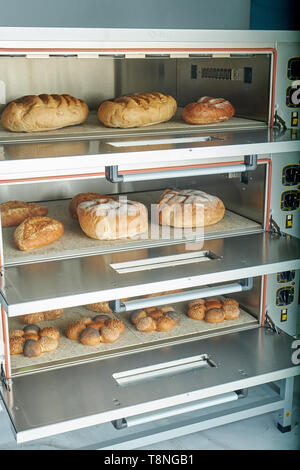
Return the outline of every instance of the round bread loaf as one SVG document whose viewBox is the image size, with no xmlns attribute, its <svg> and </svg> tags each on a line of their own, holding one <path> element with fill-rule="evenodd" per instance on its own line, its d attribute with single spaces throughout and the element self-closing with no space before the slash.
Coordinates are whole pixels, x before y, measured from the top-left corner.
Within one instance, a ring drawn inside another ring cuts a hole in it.
<svg viewBox="0 0 300 470">
<path fill-rule="evenodd" d="M 191 228 L 207 226 L 217 223 L 224 217 L 225 211 L 225 207 L 222 201 L 217 197 L 198 190 L 174 190 L 168 189 L 163 192 L 158 202 L 159 222 L 162 225 L 169 225 L 175 227 L 191 227 Z"/>
<path fill-rule="evenodd" d="M 109 199 L 97 199 L 84 202 L 78 205 L 77 209 L 77 213 L 80 225 L 84 233 L 91 238 L 101 240 L 110 240 L 131 237 L 144 233 L 148 231 L 148 216 L 146 207 L 142 203 L 126 200 L 121 200 L 117 201 Z"/>
<path fill-rule="evenodd" d="M 193 300 L 188 303 L 188 307 L 193 307 L 195 305 L 201 305 L 205 306 L 205 300 L 203 299 L 197 299 Z"/>
<path fill-rule="evenodd" d="M 156 329 L 156 330 L 161 332 L 164 331 L 168 331 L 173 328 L 176 324 L 173 319 L 166 314 L 165 315 L 161 315 L 161 316 L 155 319 Z"/>
<path fill-rule="evenodd" d="M 136 325 L 138 321 L 142 318 L 144 318 L 148 315 L 147 314 L 146 310 L 137 310 L 133 312 L 132 312 L 130 316 L 130 320 L 132 324 Z"/>
<path fill-rule="evenodd" d="M 101 338 L 101 342 L 105 343 L 109 343 L 114 342 L 118 339 L 120 335 L 120 331 L 119 328 L 109 326 L 105 326 L 101 328 L 100 333 Z"/>
<path fill-rule="evenodd" d="M 33 339 L 29 339 L 25 341 L 23 349 L 23 354 L 28 357 L 36 357 L 40 356 L 42 351 L 41 348 L 39 341 Z"/>
<path fill-rule="evenodd" d="M 156 323 L 154 319 L 149 316 L 146 316 L 146 317 L 139 319 L 140 320 L 136 323 L 136 327 L 138 331 L 143 332 L 151 332 L 156 330 Z"/>
<path fill-rule="evenodd" d="M 79 335 L 79 340 L 82 344 L 92 346 L 99 344 L 101 340 L 100 334 L 98 330 L 92 327 L 89 326 L 83 330 Z"/>
<path fill-rule="evenodd" d="M 2 112 L 1 119 L 3 126 L 7 129 L 14 132 L 35 132 L 51 130 L 82 123 L 87 119 L 89 112 L 87 104 L 83 101 L 67 94 L 57 95 L 59 94 L 42 94 L 38 95 L 27 95 L 8 103 Z"/>
<path fill-rule="evenodd" d="M 16 229 L 14 233 L 14 242 L 19 250 L 26 251 L 47 245 L 59 239 L 64 234 L 64 226 L 61 222 L 49 217 L 29 217 L 22 222 Z"/>
<path fill-rule="evenodd" d="M 219 308 L 212 308 L 214 309 L 207 310 L 205 314 L 205 321 L 209 323 L 220 323 L 224 321 L 225 317 L 225 315 L 223 309 Z"/>
<path fill-rule="evenodd" d="M 205 96 L 201 98 L 196 102 L 191 103 L 185 106 L 182 111 L 182 116 L 183 120 L 189 124 L 208 124 L 222 122 L 226 121 L 232 117 L 235 113 L 235 109 L 229 101 L 222 98 L 213 98 Z"/>
<path fill-rule="evenodd" d="M 41 329 L 39 333 L 40 337 L 46 336 L 51 337 L 58 340 L 60 336 L 60 333 L 58 329 L 53 327 L 47 327 L 42 329 Z"/>
<path fill-rule="evenodd" d="M 206 309 L 204 305 L 202 304 L 192 304 L 194 305 L 190 306 L 187 312 L 187 315 L 191 318 L 195 320 L 203 320 L 205 316 Z"/>
<path fill-rule="evenodd" d="M 11 337 L 9 342 L 10 348 L 10 353 L 11 355 L 22 354 L 25 341 L 25 337 L 23 336 L 19 336 L 21 337 Z"/>
<path fill-rule="evenodd" d="M 220 301 L 216 299 L 217 300 L 207 300 L 205 304 L 207 310 L 214 308 L 221 308 L 222 306 L 222 305 L 221 301 Z"/>
<path fill-rule="evenodd" d="M 72 218 L 77 219 L 78 219 L 77 212 L 77 208 L 80 203 L 96 199 L 103 199 L 107 200 L 111 199 L 114 200 L 116 199 L 110 196 L 104 196 L 97 193 L 93 193 L 89 192 L 87 193 L 80 193 L 74 196 L 70 202 L 69 207 L 69 211 Z"/>
<path fill-rule="evenodd" d="M 38 325 L 32 324 L 28 324 L 30 325 L 26 325 L 23 329 L 24 334 L 35 333 L 35 334 L 39 334 L 40 330 L 40 327 Z"/>
<path fill-rule="evenodd" d="M 85 329 L 86 329 L 87 325 L 84 321 L 79 320 L 70 324 L 66 329 L 65 333 L 68 338 L 72 340 L 79 340 L 79 336 L 81 332 Z"/>
<path fill-rule="evenodd" d="M 113 328 L 117 328 L 121 334 L 123 333 L 125 329 L 125 325 L 122 321 L 118 319 L 112 319 L 114 318 L 110 319 L 105 322 L 105 326 L 107 326 Z"/>
<path fill-rule="evenodd" d="M 130 96 L 125 96 L 102 102 L 98 109 L 98 118 L 106 127 L 123 128 L 128 128 L 145 126 L 167 121 L 173 117 L 177 109 L 177 104 L 175 100 L 172 96 L 156 92 L 144 93 L 134 94 Z"/>
<path fill-rule="evenodd" d="M 225 315 L 225 320 L 232 320 L 236 319 L 240 316 L 240 312 L 239 307 L 233 304 L 226 304 L 225 306 L 224 304 L 222 309 Z"/>
<path fill-rule="evenodd" d="M 21 201 L 17 201 L 13 200 L 15 201 L 10 201 L 0 204 L 1 221 L 3 227 L 19 225 L 22 222 L 28 217 L 35 216 L 46 216 L 48 212 L 48 208 L 37 203 L 30 203 Z"/>
<path fill-rule="evenodd" d="M 58 340 L 52 337 L 44 336 L 42 337 L 41 337 L 39 341 L 42 354 L 44 352 L 50 352 L 56 349 L 58 345 Z"/>
<path fill-rule="evenodd" d="M 226 298 L 222 300 L 222 302 L 223 306 L 228 305 L 233 305 L 237 307 L 239 307 L 239 302 L 236 300 L 232 298 Z"/>
</svg>

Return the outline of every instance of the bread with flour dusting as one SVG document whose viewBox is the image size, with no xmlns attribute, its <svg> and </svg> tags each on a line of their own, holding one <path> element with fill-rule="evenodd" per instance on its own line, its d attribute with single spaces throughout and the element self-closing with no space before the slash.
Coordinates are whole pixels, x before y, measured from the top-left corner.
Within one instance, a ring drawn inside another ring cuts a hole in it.
<svg viewBox="0 0 300 470">
<path fill-rule="evenodd" d="M 159 223 L 162 225 L 169 225 L 175 227 L 190 227 L 192 228 L 212 225 L 218 222 L 224 217 L 225 211 L 225 207 L 223 203 L 218 197 L 211 195 L 199 190 L 190 189 L 184 190 L 175 190 L 167 189 L 162 194 L 158 202 L 158 207 Z"/>
<path fill-rule="evenodd" d="M 229 101 L 222 98 L 215 98 L 204 96 L 197 101 L 189 104 L 184 107 L 182 111 L 182 116 L 183 120 L 189 124 L 208 124 L 221 122 L 226 121 L 231 118 L 235 114 L 235 110 L 233 106 Z"/>
<path fill-rule="evenodd" d="M 147 208 L 141 203 L 125 199 L 116 200 L 101 198 L 83 202 L 77 206 L 77 212 L 79 223 L 85 234 L 91 238 L 102 240 L 110 240 L 131 237 L 148 232 L 148 217 Z"/>
</svg>

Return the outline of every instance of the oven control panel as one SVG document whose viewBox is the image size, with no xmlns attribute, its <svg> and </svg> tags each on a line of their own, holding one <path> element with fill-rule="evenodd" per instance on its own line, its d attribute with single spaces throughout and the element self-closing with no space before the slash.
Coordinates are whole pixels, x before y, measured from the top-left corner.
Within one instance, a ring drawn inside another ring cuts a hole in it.
<svg viewBox="0 0 300 470">
<path fill-rule="evenodd" d="M 278 289 L 276 293 L 276 305 L 281 307 L 282 306 L 288 306 L 292 304 L 294 300 L 295 291 L 294 286 L 286 286 Z"/>
</svg>

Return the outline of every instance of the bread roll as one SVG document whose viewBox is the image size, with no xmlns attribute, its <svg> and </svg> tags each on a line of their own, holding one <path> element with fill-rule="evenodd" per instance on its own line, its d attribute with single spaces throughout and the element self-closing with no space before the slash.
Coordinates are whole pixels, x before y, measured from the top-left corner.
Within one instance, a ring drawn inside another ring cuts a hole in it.
<svg viewBox="0 0 300 470">
<path fill-rule="evenodd" d="M 41 247 L 48 244 L 52 243 L 60 238 L 64 232 L 64 226 L 61 222 L 49 217 L 29 217 L 22 222 L 16 229 L 14 235 L 14 241 L 19 250 L 25 251 Z"/>
<path fill-rule="evenodd" d="M 175 227 L 189 227 L 193 228 L 212 225 L 218 222 L 224 217 L 225 211 L 225 207 L 222 201 L 217 197 L 198 190 L 174 190 L 168 189 L 163 192 L 158 202 L 159 220 L 160 225 L 169 225 Z"/>
<path fill-rule="evenodd" d="M 225 121 L 229 119 L 233 116 L 235 112 L 234 108 L 230 102 L 222 98 L 213 98 L 205 96 L 201 98 L 196 102 L 191 103 L 184 107 L 182 111 L 182 116 L 183 120 L 189 124 L 208 124 L 221 122 Z"/>
<path fill-rule="evenodd" d="M 28 217 L 35 216 L 45 216 L 48 212 L 48 208 L 37 203 L 30 203 L 21 201 L 17 201 L 13 200 L 15 201 L 10 201 L 0 204 L 1 222 L 3 227 L 19 225 L 22 222 Z"/>
<path fill-rule="evenodd" d="M 70 202 L 69 207 L 69 211 L 72 218 L 77 219 L 78 219 L 77 212 L 77 208 L 80 203 L 96 199 L 100 199 L 102 198 L 107 200 L 112 199 L 114 200 L 115 198 L 108 196 L 104 196 L 97 193 L 93 193 L 89 192 L 87 193 L 80 193 L 74 196 Z"/>
<path fill-rule="evenodd" d="M 151 93 L 144 93 L 134 94 L 130 96 L 125 96 L 103 102 L 99 107 L 98 112 L 98 118 L 106 127 L 121 128 L 128 128 L 145 126 L 167 121 L 171 119 L 177 110 L 177 104 L 175 100 L 172 96 L 156 92 Z"/>
<path fill-rule="evenodd" d="M 35 132 L 52 130 L 82 123 L 87 119 L 89 112 L 87 104 L 83 101 L 67 94 L 58 95 L 56 94 L 42 94 L 40 95 L 32 95 L 24 96 L 7 104 L 2 113 L 1 120 L 4 127 L 9 130 L 15 132 Z"/>
<path fill-rule="evenodd" d="M 110 240 L 131 237 L 144 233 L 148 231 L 148 216 L 146 207 L 142 203 L 126 200 L 121 200 L 117 201 L 109 199 L 97 199 L 84 202 L 78 205 L 77 212 L 80 225 L 85 234 L 91 238 L 101 240 Z"/>
<path fill-rule="evenodd" d="M 209 323 L 221 323 L 225 319 L 225 315 L 223 309 L 219 308 L 214 308 L 206 311 L 205 316 L 205 321 Z"/>
</svg>

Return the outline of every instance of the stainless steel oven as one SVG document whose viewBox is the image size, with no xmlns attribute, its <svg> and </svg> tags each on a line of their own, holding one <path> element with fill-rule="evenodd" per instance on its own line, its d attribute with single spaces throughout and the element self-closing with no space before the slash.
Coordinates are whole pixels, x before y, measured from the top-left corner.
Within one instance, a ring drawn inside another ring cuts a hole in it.
<svg viewBox="0 0 300 470">
<path fill-rule="evenodd" d="M 67 92 L 85 100 L 92 112 L 84 124 L 53 131 L 19 135 L 0 128 L 0 202 L 11 200 L 42 201 L 52 215 L 64 222 L 65 232 L 61 240 L 50 246 L 27 252 L 17 251 L 12 241 L 14 228 L 6 227 L 1 230 L 1 397 L 18 443 L 98 424 L 110 423 L 111 435 L 104 430 L 99 448 L 131 448 L 268 412 L 279 411 L 278 426 L 282 432 L 291 428 L 293 380 L 300 370 L 295 337 L 298 311 L 300 251 L 299 240 L 299 83 L 299 39 L 294 32 L 255 31 L 89 30 L 22 28 L 0 28 L 0 107 L 13 99 L 28 94 Z M 221 198 L 227 208 L 222 221 L 201 231 L 164 230 L 151 218 L 149 234 L 141 239 L 103 242 L 86 238 L 68 212 L 69 199 L 81 192 L 94 192 L 130 198 L 145 203 L 150 214 L 163 190 L 173 188 L 204 190 Z M 171 94 L 178 102 L 178 114 L 169 122 L 130 130 L 104 128 L 97 119 L 96 112 L 99 102 L 112 97 L 146 90 Z M 20 328 L 19 316 L 64 307 L 63 317 L 45 323 L 61 330 L 59 349 L 36 358 L 10 355 L 8 338 L 10 329 Z M 83 347 L 68 340 L 64 333 L 69 321 L 88 314 L 85 305 L 109 300 L 113 317 L 122 318 L 126 327 L 122 340 L 99 347 Z M 226 123 L 203 126 L 188 125 L 181 118 L 181 107 L 203 95 L 226 97 L 235 105 L 236 115 Z M 189 319 L 186 314 L 188 300 L 211 296 L 236 298 L 242 307 L 239 319 L 211 325 Z M 136 308 L 172 304 L 180 316 L 179 326 L 170 331 L 148 335 L 137 331 L 130 322 L 130 314 Z"/>
</svg>

